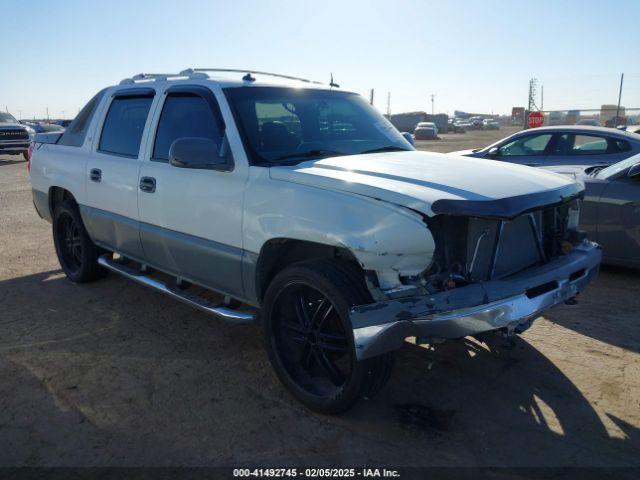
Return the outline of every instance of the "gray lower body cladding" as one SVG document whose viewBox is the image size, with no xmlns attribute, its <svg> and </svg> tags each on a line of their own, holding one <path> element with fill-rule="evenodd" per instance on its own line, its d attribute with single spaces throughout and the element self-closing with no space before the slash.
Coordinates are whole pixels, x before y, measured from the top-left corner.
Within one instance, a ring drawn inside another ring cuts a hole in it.
<svg viewBox="0 0 640 480">
<path fill-rule="evenodd" d="M 84 205 L 80 205 L 80 212 L 90 237 L 98 245 L 169 274 L 252 305 L 258 304 L 255 294 L 255 279 L 256 255 L 243 249 L 164 228 Z"/>
<path fill-rule="evenodd" d="M 505 328 L 518 331 L 528 327 L 531 321 L 547 309 L 579 294 L 597 274 L 602 256 L 600 248 L 595 244 L 585 241 L 570 252 L 542 265 L 528 269 L 502 279 L 480 282 L 430 295 L 411 297 L 355 307 L 350 312 L 357 357 L 361 360 L 400 348 L 405 338 L 413 336 L 424 338 L 453 339 Z"/>
</svg>

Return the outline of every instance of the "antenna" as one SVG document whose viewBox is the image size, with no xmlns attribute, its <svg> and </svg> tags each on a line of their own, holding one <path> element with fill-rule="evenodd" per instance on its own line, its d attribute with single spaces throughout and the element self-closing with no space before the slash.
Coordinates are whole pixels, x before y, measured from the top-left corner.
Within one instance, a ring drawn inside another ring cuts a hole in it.
<svg viewBox="0 0 640 480">
<path fill-rule="evenodd" d="M 335 83 L 333 79 L 333 75 L 331 72 L 330 80 L 330 84 L 329 82 L 330 87 L 334 87 L 338 88 L 340 87 L 339 84 Z"/>
</svg>

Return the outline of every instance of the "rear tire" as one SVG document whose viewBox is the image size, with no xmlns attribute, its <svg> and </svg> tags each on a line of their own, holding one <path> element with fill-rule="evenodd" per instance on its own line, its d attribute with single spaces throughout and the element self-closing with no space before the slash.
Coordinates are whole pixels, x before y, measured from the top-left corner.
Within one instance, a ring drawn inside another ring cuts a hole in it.
<svg viewBox="0 0 640 480">
<path fill-rule="evenodd" d="M 361 361 L 356 360 L 352 330 L 348 315 L 349 307 L 371 302 L 371 297 L 363 282 L 362 275 L 355 266 L 332 259 L 297 263 L 277 274 L 266 291 L 262 309 L 265 341 L 269 358 L 278 377 L 293 396 L 311 410 L 323 413 L 339 413 L 352 407 L 360 398 L 373 396 L 385 385 L 391 375 L 394 359 L 393 352 Z"/>
<path fill-rule="evenodd" d="M 97 260 L 101 251 L 91 240 L 83 224 L 77 205 L 71 200 L 66 199 L 54 207 L 53 222 L 53 235 L 54 243 L 59 262 L 67 277 L 75 283 L 86 283 L 104 277 L 108 271 L 100 267 Z"/>
</svg>

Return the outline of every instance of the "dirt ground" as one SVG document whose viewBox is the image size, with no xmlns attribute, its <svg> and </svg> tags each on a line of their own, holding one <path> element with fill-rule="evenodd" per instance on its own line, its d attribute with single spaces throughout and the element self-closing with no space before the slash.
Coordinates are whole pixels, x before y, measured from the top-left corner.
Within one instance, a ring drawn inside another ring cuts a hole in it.
<svg viewBox="0 0 640 480">
<path fill-rule="evenodd" d="M 323 416 L 306 411 L 282 389 L 268 363 L 258 325 L 231 326 L 114 275 L 93 284 L 75 285 L 65 279 L 56 260 L 49 225 L 34 212 L 25 164 L 16 157 L 0 157 L 0 466 L 139 466 L 266 465 L 530 466 L 640 466 L 640 273 L 607 267 L 575 306 L 560 306 L 536 321 L 532 328 L 512 343 L 498 337 L 485 343 L 469 340 L 426 348 L 408 344 L 399 352 L 393 378 L 379 396 L 338 417 Z M 508 131 L 444 135 L 441 141 L 420 142 L 419 148 L 446 151 L 485 146 Z"/>
</svg>

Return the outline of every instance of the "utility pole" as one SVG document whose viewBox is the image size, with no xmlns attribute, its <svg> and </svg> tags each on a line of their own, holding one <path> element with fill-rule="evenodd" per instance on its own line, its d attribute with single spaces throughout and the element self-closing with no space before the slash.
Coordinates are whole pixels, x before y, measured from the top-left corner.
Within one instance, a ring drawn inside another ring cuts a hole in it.
<svg viewBox="0 0 640 480">
<path fill-rule="evenodd" d="M 46 107 L 46 111 L 47 121 L 49 121 L 49 116 L 48 107 Z"/>
<path fill-rule="evenodd" d="M 433 94 L 431 94 L 431 113 L 433 117 L 434 115 L 434 101 L 435 95 Z"/>
<path fill-rule="evenodd" d="M 544 87 L 542 84 L 541 89 L 541 103 L 540 110 L 544 111 Z"/>
<path fill-rule="evenodd" d="M 18 110 L 19 115 L 19 119 L 18 119 L 19 121 L 22 117 L 22 110 Z"/>
<path fill-rule="evenodd" d="M 390 117 L 391 113 L 390 103 L 391 93 L 392 92 L 388 92 L 387 101 L 387 116 Z"/>
<path fill-rule="evenodd" d="M 374 91 L 373 87 L 370 91 L 370 105 L 373 105 L 374 103 Z"/>
<path fill-rule="evenodd" d="M 537 78 L 532 78 L 529 83 L 528 106 L 526 114 L 524 119 L 524 123 L 523 128 L 526 129 L 528 128 L 528 117 L 535 107 L 535 102 L 537 82 Z"/>
<path fill-rule="evenodd" d="M 622 73 L 621 76 L 620 81 L 619 94 L 616 113 L 615 123 L 612 127 L 616 127 L 618 123 L 618 121 L 621 103 L 621 97 L 623 85 L 624 73 Z"/>
</svg>

